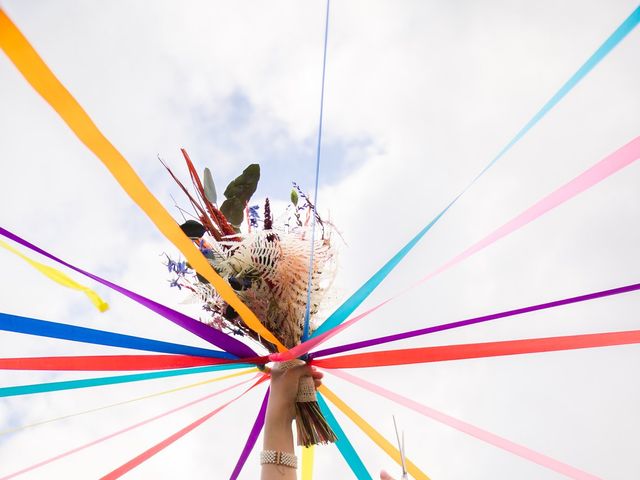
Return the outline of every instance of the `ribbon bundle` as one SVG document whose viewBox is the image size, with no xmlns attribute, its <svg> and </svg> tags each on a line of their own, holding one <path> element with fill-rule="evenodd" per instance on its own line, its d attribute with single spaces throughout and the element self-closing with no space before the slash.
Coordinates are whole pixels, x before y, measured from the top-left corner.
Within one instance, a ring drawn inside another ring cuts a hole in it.
<svg viewBox="0 0 640 480">
<path fill-rule="evenodd" d="M 105 165 L 114 177 L 157 227 L 185 256 L 189 262 L 216 290 L 252 330 L 275 345 L 279 352 L 260 357 L 245 344 L 183 314 L 68 263 L 0 226 L 0 235 L 69 269 L 124 295 L 221 349 L 202 348 L 0 313 L 0 330 L 23 334 L 154 352 L 150 355 L 79 356 L 0 359 L 0 369 L 112 371 L 153 370 L 145 373 L 0 388 L 0 396 L 22 395 L 114 384 L 261 365 L 271 360 L 284 361 L 309 353 L 315 364 L 352 383 L 481 440 L 566 476 L 577 479 L 595 479 L 593 475 L 346 373 L 338 369 L 398 365 L 568 350 L 640 343 L 640 330 L 471 344 L 379 351 L 339 356 L 335 354 L 464 326 L 638 291 L 640 287 L 637 283 L 540 304 L 320 350 L 315 348 L 400 295 L 392 297 L 356 316 L 348 319 L 369 295 L 469 188 L 539 121 L 640 22 L 640 11 L 638 7 L 586 62 L 536 114 L 463 191 L 459 194 L 405 246 L 329 317 L 306 342 L 288 349 L 267 329 L 231 288 L 213 269 L 200 252 L 177 226 L 119 152 L 102 134 L 77 102 L 57 79 L 4 12 L 0 9 L 0 46 L 29 83 L 55 110 L 77 136 Z M 640 140 L 638 136 L 566 184 L 560 187 L 490 234 L 418 281 L 411 288 L 454 266 L 628 166 L 640 158 Z M 234 388 L 253 381 L 245 391 L 106 474 L 103 478 L 119 478 L 207 421 L 242 396 L 267 380 L 267 374 L 258 373 L 256 377 L 228 387 L 3 477 L 8 480 Z M 325 384 L 318 399 L 319 406 L 338 438 L 336 445 L 357 478 L 372 478 L 324 399 L 329 400 L 352 420 L 380 447 L 400 463 L 400 452 Z M 8 247 L 46 275 L 65 285 L 82 291 L 102 310 L 106 305 L 95 293 L 60 272 L 29 258 L 3 242 L 2 246 Z M 268 397 L 266 394 L 231 477 L 237 478 L 262 429 Z M 409 473 L 415 478 L 429 478 L 413 462 L 407 461 Z M 253 371 L 245 371 L 208 381 L 221 380 Z M 309 463 L 303 469 L 305 478 L 310 478 Z M 305 453 L 307 461 L 313 456 L 312 450 Z M 200 382 L 180 389 L 204 384 Z"/>
</svg>

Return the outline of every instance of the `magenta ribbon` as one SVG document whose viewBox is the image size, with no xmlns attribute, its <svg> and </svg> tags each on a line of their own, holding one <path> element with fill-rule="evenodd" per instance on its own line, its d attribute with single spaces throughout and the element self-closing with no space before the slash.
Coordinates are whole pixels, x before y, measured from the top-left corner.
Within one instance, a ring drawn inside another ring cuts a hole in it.
<svg viewBox="0 0 640 480">
<path fill-rule="evenodd" d="M 72 265 L 23 239 L 17 235 L 0 226 L 0 234 L 23 246 L 98 282 L 124 295 L 179 326 L 220 348 L 239 357 L 255 357 L 256 353 L 248 346 L 232 337 L 186 315 L 104 279 Z"/>
<path fill-rule="evenodd" d="M 236 480 L 241 472 L 249 455 L 254 447 L 257 440 L 261 432 L 265 422 L 266 412 L 270 390 L 269 387 L 266 392 L 261 406 L 248 438 L 235 467 L 230 477 L 230 480 Z"/>
</svg>

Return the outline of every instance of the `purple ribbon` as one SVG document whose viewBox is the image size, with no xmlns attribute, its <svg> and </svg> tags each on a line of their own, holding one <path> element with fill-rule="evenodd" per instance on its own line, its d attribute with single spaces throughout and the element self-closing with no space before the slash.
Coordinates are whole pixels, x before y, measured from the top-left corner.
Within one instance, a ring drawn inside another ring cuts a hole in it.
<svg viewBox="0 0 640 480">
<path fill-rule="evenodd" d="M 0 226 L 0 234 L 13 241 L 73 270 L 117 291 L 174 323 L 216 346 L 241 358 L 258 356 L 250 347 L 226 334 L 188 316 L 104 279 L 72 265 L 58 258 L 5 229 Z"/>
<path fill-rule="evenodd" d="M 311 358 L 317 358 L 376 345 L 410 338 L 418 336 L 475 324 L 493 320 L 551 308 L 616 295 L 633 291 L 640 290 L 640 283 L 629 285 L 554 301 L 473 318 L 458 321 L 424 328 L 347 344 L 317 351 L 310 354 Z"/>
<path fill-rule="evenodd" d="M 249 434 L 249 436 L 243 449 L 236 465 L 230 477 L 230 480 L 236 480 L 245 464 L 247 459 L 253 448 L 260 434 L 265 422 L 266 411 L 270 389 L 269 387 L 266 392 L 261 406 L 253 426 Z"/>
</svg>

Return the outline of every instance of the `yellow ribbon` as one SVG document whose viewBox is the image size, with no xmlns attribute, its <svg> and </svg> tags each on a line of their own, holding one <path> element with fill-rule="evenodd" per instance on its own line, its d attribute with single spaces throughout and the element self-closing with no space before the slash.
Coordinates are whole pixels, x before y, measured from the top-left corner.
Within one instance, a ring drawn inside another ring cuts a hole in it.
<svg viewBox="0 0 640 480">
<path fill-rule="evenodd" d="M 63 416 L 61 416 L 25 425 L 2 431 L 0 431 L 0 436 L 7 434 L 50 423 L 60 420 L 66 419 L 94 412 L 100 411 L 114 407 L 131 403 L 146 399 L 196 387 L 252 373 L 257 372 L 258 368 L 252 368 L 224 376 L 195 383 L 148 395 L 137 397 L 132 399 L 103 406 Z"/>
<path fill-rule="evenodd" d="M 309 447 L 302 447 L 302 471 L 301 480 L 312 480 L 313 473 L 314 457 L 315 452 L 313 444 Z"/>
<path fill-rule="evenodd" d="M 18 256 L 28 263 L 33 267 L 52 280 L 68 288 L 74 289 L 83 292 L 97 308 L 101 312 L 105 312 L 109 307 L 107 303 L 94 291 L 88 287 L 81 285 L 62 272 L 49 266 L 36 261 L 28 257 L 0 239 L 0 246 L 4 248 Z"/>
<path fill-rule="evenodd" d="M 400 451 L 394 447 L 392 443 L 387 440 L 376 430 L 336 395 L 324 385 L 321 385 L 318 390 L 357 425 L 372 440 L 401 466 L 402 464 Z M 411 461 L 407 458 L 405 458 L 406 467 L 409 474 L 417 480 L 430 480 L 428 476 L 423 472 Z"/>
<path fill-rule="evenodd" d="M 79 139 L 83 143 L 99 158 L 130 197 L 146 214 L 167 239 L 179 249 L 193 268 L 210 282 L 221 296 L 240 316 L 245 324 L 261 336 L 277 346 L 279 351 L 287 350 L 268 329 L 263 326 L 255 315 L 237 296 L 231 286 L 216 273 L 206 259 L 182 231 L 160 202 L 155 198 L 122 155 L 100 131 L 80 105 L 57 78 L 2 9 L 0 9 L 0 46 L 28 82 L 59 115 Z"/>
</svg>

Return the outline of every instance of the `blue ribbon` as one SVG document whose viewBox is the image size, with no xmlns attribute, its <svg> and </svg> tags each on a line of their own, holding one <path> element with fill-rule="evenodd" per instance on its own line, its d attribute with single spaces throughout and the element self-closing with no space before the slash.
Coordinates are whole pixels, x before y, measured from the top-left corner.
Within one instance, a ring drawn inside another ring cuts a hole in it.
<svg viewBox="0 0 640 480">
<path fill-rule="evenodd" d="M 0 312 L 0 330 L 38 336 L 93 344 L 164 353 L 191 355 L 215 358 L 237 359 L 235 355 L 220 351 L 178 344 L 100 330 L 24 317 Z"/>
<path fill-rule="evenodd" d="M 332 314 L 314 333 L 311 338 L 321 334 L 343 323 L 348 317 L 373 291 L 441 217 L 453 206 L 462 195 L 503 156 L 564 97 L 603 59 L 640 23 L 640 7 L 637 7 L 631 14 L 551 98 L 483 169 L 453 200 L 447 207 L 443 210 L 405 246 Z"/>
<path fill-rule="evenodd" d="M 326 0 L 326 7 L 323 55 L 320 104 L 316 158 L 315 181 L 313 212 L 311 231 L 310 253 L 310 257 L 308 274 L 306 308 L 304 318 L 304 324 L 301 342 L 306 341 L 309 337 L 310 307 L 311 300 L 312 278 L 314 263 L 314 258 L 315 236 L 318 196 L 318 192 L 321 152 L 323 125 L 324 98 L 325 86 L 326 66 L 330 8 L 330 0 Z"/>
</svg>

